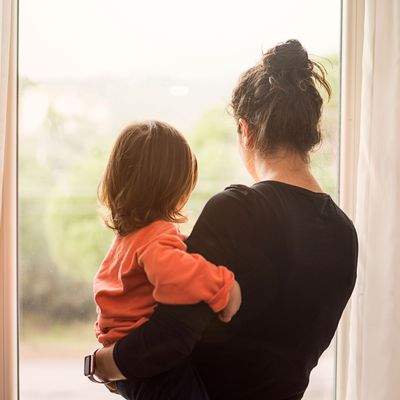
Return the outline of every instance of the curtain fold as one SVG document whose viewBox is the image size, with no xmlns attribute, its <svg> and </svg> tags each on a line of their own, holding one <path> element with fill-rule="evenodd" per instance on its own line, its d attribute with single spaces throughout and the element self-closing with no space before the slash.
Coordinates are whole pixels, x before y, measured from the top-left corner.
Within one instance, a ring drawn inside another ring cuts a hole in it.
<svg viewBox="0 0 400 400">
<path fill-rule="evenodd" d="M 341 396 L 339 387 L 339 398 L 349 400 L 395 400 L 400 398 L 400 348 L 399 343 L 400 321 L 400 149 L 400 2 L 396 0 L 364 0 L 365 10 L 363 34 L 360 119 L 357 176 L 356 183 L 357 193 L 354 199 L 355 220 L 360 242 L 359 256 L 358 279 L 351 303 L 348 323 L 340 333 L 348 343 L 348 353 L 341 358 L 338 368 L 345 372 L 341 385 L 345 390 L 345 397 Z"/>
<path fill-rule="evenodd" d="M 17 228 L 16 164 L 17 160 L 16 153 L 16 136 L 17 116 L 16 112 L 17 96 L 17 66 L 16 62 L 17 56 L 16 45 L 17 19 L 17 5 L 15 0 L 0 0 L 0 51 L 1 55 L 0 64 L 0 358 L 0 399 L 11 400 L 17 399 L 17 295 L 17 248 L 16 244 Z"/>
<path fill-rule="evenodd" d="M 355 215 L 357 188 L 357 169 L 359 145 L 361 97 L 362 69 L 362 57 L 364 30 L 364 0 L 343 0 L 342 5 L 342 32 L 341 55 L 341 96 L 340 107 L 341 111 L 340 158 L 339 200 L 341 206 L 354 222 Z M 338 330 L 336 344 L 337 357 L 336 382 L 336 400 L 345 400 L 347 387 L 349 368 L 349 354 L 350 348 L 349 337 L 351 306 L 351 299 L 344 311 Z"/>
</svg>

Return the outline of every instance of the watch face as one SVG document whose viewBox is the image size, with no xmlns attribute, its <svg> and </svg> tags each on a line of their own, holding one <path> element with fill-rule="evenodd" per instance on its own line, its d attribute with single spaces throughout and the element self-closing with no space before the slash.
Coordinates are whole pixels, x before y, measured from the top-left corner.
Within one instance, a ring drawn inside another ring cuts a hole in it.
<svg viewBox="0 0 400 400">
<path fill-rule="evenodd" d="M 93 363 L 92 362 L 92 355 L 87 355 L 89 356 L 85 356 L 84 361 L 84 375 L 87 376 L 91 375 L 93 374 L 92 367 Z"/>
</svg>

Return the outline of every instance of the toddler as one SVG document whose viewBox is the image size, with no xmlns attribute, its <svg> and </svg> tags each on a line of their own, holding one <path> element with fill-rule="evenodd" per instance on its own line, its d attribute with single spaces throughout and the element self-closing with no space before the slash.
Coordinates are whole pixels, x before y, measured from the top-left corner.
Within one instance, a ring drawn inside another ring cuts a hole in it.
<svg viewBox="0 0 400 400">
<path fill-rule="evenodd" d="M 171 304 L 193 304 L 205 301 L 223 322 L 228 322 L 239 309 L 241 300 L 240 289 L 232 272 L 225 267 L 212 264 L 198 254 L 187 254 L 183 236 L 175 225 L 186 220 L 182 210 L 195 186 L 197 179 L 197 162 L 186 140 L 176 129 L 165 123 L 157 121 L 148 121 L 128 126 L 120 135 L 115 144 L 99 189 L 99 200 L 109 210 L 104 222 L 117 233 L 94 279 L 94 295 L 98 316 L 95 326 L 96 337 L 103 346 L 109 346 L 149 319 L 158 303 Z"/>
</svg>

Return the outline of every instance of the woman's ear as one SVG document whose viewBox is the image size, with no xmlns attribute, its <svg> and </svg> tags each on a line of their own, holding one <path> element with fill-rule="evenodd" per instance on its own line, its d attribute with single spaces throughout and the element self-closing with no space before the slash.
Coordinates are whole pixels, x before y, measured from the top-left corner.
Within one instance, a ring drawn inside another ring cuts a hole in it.
<svg viewBox="0 0 400 400">
<path fill-rule="evenodd" d="M 252 139 L 248 124 L 246 120 L 242 118 L 239 118 L 238 122 L 239 124 L 240 140 L 243 147 L 248 148 L 251 146 Z"/>
</svg>

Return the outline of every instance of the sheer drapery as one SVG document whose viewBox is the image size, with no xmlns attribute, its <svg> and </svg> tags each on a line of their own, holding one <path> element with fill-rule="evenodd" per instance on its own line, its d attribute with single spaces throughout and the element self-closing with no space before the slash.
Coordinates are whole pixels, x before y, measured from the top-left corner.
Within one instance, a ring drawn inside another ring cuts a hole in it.
<svg viewBox="0 0 400 400">
<path fill-rule="evenodd" d="M 0 0 L 0 51 L 1 55 L 0 68 L 0 358 L 0 398 L 6 400 L 13 400 L 17 398 L 17 302 L 16 231 L 16 122 L 16 104 L 17 100 L 16 89 L 17 76 L 16 53 L 16 2 L 12 0 Z"/>
<path fill-rule="evenodd" d="M 341 71 L 341 115 L 340 122 L 341 126 L 340 141 L 340 204 L 354 222 L 355 217 L 357 182 L 357 169 L 360 125 L 361 92 L 362 74 L 362 54 L 364 30 L 364 0 L 343 0 L 342 15 Z M 349 344 L 349 337 L 351 302 L 350 300 L 342 316 L 337 335 L 337 358 L 336 400 L 345 400 L 348 380 Z"/>
<path fill-rule="evenodd" d="M 398 249 L 400 242 L 400 38 L 400 2 L 396 0 L 363 0 L 365 9 L 363 31 L 361 91 L 359 113 L 360 122 L 359 137 L 355 145 L 358 161 L 356 180 L 356 195 L 353 199 L 355 221 L 359 236 L 360 247 L 359 256 L 358 281 L 352 298 L 348 322 L 340 332 L 347 344 L 348 353 L 342 353 L 339 359 L 339 399 L 354 400 L 394 400 L 399 398 L 400 388 L 399 372 L 400 368 L 400 349 L 399 342 L 400 320 L 400 254 Z M 355 185 L 342 188 L 344 192 L 353 190 Z M 342 115 L 344 119 L 349 109 L 345 108 Z M 356 138 L 359 132 L 353 131 Z"/>
</svg>

